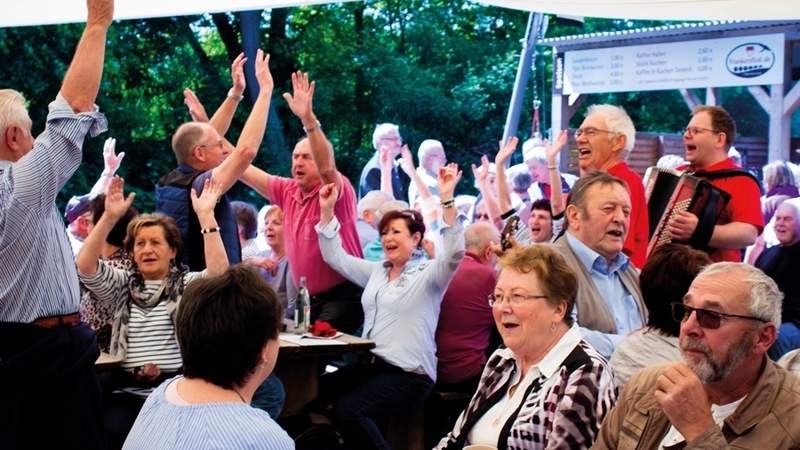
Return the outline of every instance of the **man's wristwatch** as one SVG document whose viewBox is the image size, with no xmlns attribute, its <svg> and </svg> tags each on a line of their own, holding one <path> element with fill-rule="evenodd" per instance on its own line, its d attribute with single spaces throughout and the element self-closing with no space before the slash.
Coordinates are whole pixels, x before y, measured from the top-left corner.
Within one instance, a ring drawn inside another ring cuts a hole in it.
<svg viewBox="0 0 800 450">
<path fill-rule="evenodd" d="M 303 129 L 306 135 L 308 135 L 320 129 L 321 128 L 321 124 L 317 119 L 316 124 L 312 126 L 307 128 L 303 126 Z"/>
</svg>

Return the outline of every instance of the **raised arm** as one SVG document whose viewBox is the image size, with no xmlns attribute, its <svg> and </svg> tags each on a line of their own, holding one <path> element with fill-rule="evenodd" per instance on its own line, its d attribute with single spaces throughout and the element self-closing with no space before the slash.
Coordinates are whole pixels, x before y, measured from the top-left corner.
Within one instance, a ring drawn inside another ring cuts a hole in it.
<svg viewBox="0 0 800 450">
<path fill-rule="evenodd" d="M 115 148 L 116 140 L 111 137 L 105 140 L 103 152 L 104 169 L 97 181 L 88 194 L 93 198 L 105 192 L 110 182 L 118 170 L 125 155 L 123 151 L 118 154 L 115 153 Z"/>
<path fill-rule="evenodd" d="M 214 209 L 220 196 L 223 194 L 220 184 L 211 177 L 205 181 L 201 195 L 199 197 L 194 189 L 191 190 L 191 198 L 192 206 L 197 216 L 202 232 L 203 237 L 206 267 L 206 272 L 208 276 L 216 276 L 221 274 L 229 267 L 228 258 L 221 237 L 216 219 L 214 213 Z"/>
<path fill-rule="evenodd" d="M 105 51 L 105 42 L 108 29 L 113 19 L 114 7 L 114 0 L 87 0 L 87 6 L 88 14 L 85 29 L 76 49 L 73 59 L 64 78 L 60 93 L 75 112 L 85 112 L 93 110 L 102 75 Z"/>
<path fill-rule="evenodd" d="M 561 130 L 555 142 L 551 144 L 545 139 L 545 148 L 548 164 L 548 171 L 550 180 L 551 192 L 550 200 L 551 204 L 551 211 L 553 216 L 557 216 L 564 212 L 566 200 L 563 196 L 561 185 L 561 178 L 557 160 L 558 155 L 566 144 L 568 138 L 566 130 Z"/>
<path fill-rule="evenodd" d="M 492 188 L 488 180 L 489 166 L 488 158 L 485 155 L 481 157 L 481 167 L 476 167 L 473 163 L 472 170 L 486 206 L 487 211 L 493 223 L 497 223 L 500 222 L 502 212 L 501 212 Z"/>
<path fill-rule="evenodd" d="M 223 193 L 227 191 L 248 168 L 255 157 L 263 139 L 265 133 L 270 101 L 273 88 L 273 80 L 269 70 L 269 55 L 265 54 L 259 49 L 256 54 L 255 67 L 256 76 L 259 86 L 259 94 L 234 150 L 213 172 L 213 176 L 220 185 Z"/>
<path fill-rule="evenodd" d="M 518 138 L 515 136 L 511 136 L 506 143 L 499 141 L 499 149 L 495 159 L 499 207 L 501 214 L 504 214 L 512 208 L 512 204 L 505 173 L 506 165 L 516 149 L 518 144 Z"/>
<path fill-rule="evenodd" d="M 449 226 L 453 226 L 457 220 L 457 210 L 454 203 L 454 194 L 455 188 L 462 175 L 456 163 L 450 163 L 445 166 L 440 167 L 438 173 L 438 181 L 439 189 L 443 211 L 443 221 Z"/>
<path fill-rule="evenodd" d="M 428 199 L 431 195 L 430 191 L 427 186 L 421 178 L 416 170 L 413 159 L 413 157 L 407 145 L 403 145 L 401 149 L 401 157 L 402 155 L 401 166 L 402 170 L 406 173 L 415 185 L 420 198 L 424 200 Z"/>
<path fill-rule="evenodd" d="M 222 137 L 227 133 L 238 105 L 243 98 L 243 94 L 246 87 L 244 71 L 244 65 L 247 59 L 242 52 L 235 59 L 231 65 L 231 72 L 232 86 L 225 99 L 211 118 L 208 123 L 217 130 Z"/>
<path fill-rule="evenodd" d="M 380 183 L 381 191 L 393 197 L 394 197 L 392 181 L 392 172 L 394 163 L 390 150 L 386 147 L 381 147 L 379 151 L 380 177 Z"/>
<path fill-rule="evenodd" d="M 313 158 L 322 179 L 322 184 L 335 183 L 339 192 L 341 192 L 341 181 L 335 163 L 332 145 L 327 139 L 316 116 L 313 111 L 313 98 L 315 87 L 315 82 L 309 82 L 307 73 L 298 71 L 292 74 L 292 80 L 293 94 L 284 93 L 283 96 L 292 111 L 301 121 L 309 141 Z"/>
<path fill-rule="evenodd" d="M 135 193 L 131 193 L 125 198 L 123 190 L 125 181 L 119 177 L 114 177 L 109 184 L 106 193 L 104 212 L 87 237 L 76 259 L 77 268 L 81 273 L 89 275 L 95 274 L 98 270 L 98 261 L 102 254 L 103 243 L 114 226 L 131 206 L 135 197 Z"/>
</svg>

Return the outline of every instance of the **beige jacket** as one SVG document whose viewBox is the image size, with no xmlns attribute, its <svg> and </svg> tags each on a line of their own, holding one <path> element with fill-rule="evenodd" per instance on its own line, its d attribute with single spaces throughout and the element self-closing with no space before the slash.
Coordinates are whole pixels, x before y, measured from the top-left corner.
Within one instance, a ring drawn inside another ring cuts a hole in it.
<svg viewBox="0 0 800 450">
<path fill-rule="evenodd" d="M 561 236 L 553 245 L 563 256 L 568 266 L 572 268 L 577 278 L 578 288 L 575 305 L 578 312 L 578 324 L 582 327 L 606 333 L 617 334 L 616 324 L 608 307 L 603 300 L 586 267 L 582 264 L 573 250 L 570 246 L 566 236 Z M 643 323 L 647 323 L 647 309 L 643 302 L 637 271 L 631 263 L 627 269 L 619 273 L 621 281 L 636 303 Z"/>
<path fill-rule="evenodd" d="M 743 400 L 734 413 L 725 420 L 722 429 L 716 426 L 712 427 L 690 444 L 686 445 L 685 449 L 751 449 L 755 450 L 778 449 L 800 449 L 800 379 L 770 361 L 766 361 L 765 368 L 749 395 Z M 657 378 L 667 366 L 661 365 L 640 371 L 628 382 L 615 407 L 605 419 L 597 439 L 592 449 L 647 450 L 657 450 L 671 423 L 653 395 Z"/>
</svg>

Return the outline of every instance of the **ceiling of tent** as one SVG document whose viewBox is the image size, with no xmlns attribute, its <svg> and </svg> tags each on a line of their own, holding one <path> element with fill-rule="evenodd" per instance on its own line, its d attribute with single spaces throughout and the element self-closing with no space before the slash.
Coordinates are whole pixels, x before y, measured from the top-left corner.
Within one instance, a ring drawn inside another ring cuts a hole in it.
<svg viewBox="0 0 800 450">
<path fill-rule="evenodd" d="M 543 12 L 562 15 L 638 19 L 671 20 L 749 20 L 800 19 L 800 0 L 546 0 L 475 0 L 480 3 L 522 10 Z M 331 3 L 327 0 L 196 0 L 190 1 L 138 0 L 117 0 L 115 18 L 124 19 L 159 17 L 215 12 L 238 11 L 310 4 Z M 14 2 L 14 6 L 5 9 L 0 17 L 0 27 L 20 26 L 80 22 L 85 21 L 85 0 L 28 0 Z"/>
</svg>

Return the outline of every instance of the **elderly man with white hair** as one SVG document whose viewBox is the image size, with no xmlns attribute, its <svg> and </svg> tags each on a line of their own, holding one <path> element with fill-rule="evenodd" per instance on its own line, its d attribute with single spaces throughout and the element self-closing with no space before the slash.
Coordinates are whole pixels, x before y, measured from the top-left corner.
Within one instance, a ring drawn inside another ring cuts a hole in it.
<svg viewBox="0 0 800 450">
<path fill-rule="evenodd" d="M 602 104 L 590 106 L 585 119 L 575 134 L 579 155 L 579 165 L 582 173 L 601 171 L 624 180 L 630 193 L 631 205 L 629 232 L 624 244 L 623 250 L 635 266 L 640 269 L 644 266 L 649 236 L 648 213 L 642 177 L 629 168 L 626 162 L 627 156 L 634 147 L 636 130 L 632 121 L 623 108 L 614 105 Z"/>
<path fill-rule="evenodd" d="M 422 142 L 419 147 L 417 153 L 419 165 L 416 169 L 421 181 L 424 183 L 431 195 L 439 196 L 437 177 L 438 168 L 443 166 L 448 162 L 441 142 L 433 139 L 427 139 Z M 417 199 L 420 194 L 415 183 L 409 184 L 409 205 L 414 206 Z"/>
<path fill-rule="evenodd" d="M 380 156 L 382 152 L 388 152 L 392 161 L 391 179 L 392 193 L 395 199 L 404 201 L 408 198 L 406 193 L 410 183 L 410 178 L 398 167 L 400 163 L 394 160 L 400 155 L 403 146 L 403 142 L 398 125 L 390 123 L 382 123 L 377 125 L 373 133 L 372 142 L 375 151 L 373 155 L 363 168 L 360 178 L 358 190 L 358 195 L 360 199 L 369 192 L 381 189 L 381 173 Z"/>
<path fill-rule="evenodd" d="M 776 339 L 777 328 L 781 321 L 781 294 L 775 282 L 758 269 L 743 263 L 722 262 L 710 265 L 699 274 L 682 300 L 673 304 L 673 317 L 681 323 L 679 340 L 683 361 L 644 369 L 628 382 L 615 407 L 606 418 L 593 449 L 637 448 L 646 450 L 668 448 L 705 449 L 795 449 L 800 447 L 800 379 L 767 358 L 767 351 Z"/>
<path fill-rule="evenodd" d="M 775 231 L 779 244 L 764 251 L 756 260 L 755 265 L 773 279 L 784 294 L 782 322 L 780 326 L 778 339 L 770 349 L 769 356 L 776 360 L 789 351 L 800 347 L 800 279 L 797 268 L 800 267 L 800 215 L 797 207 L 791 202 L 783 202 L 778 208 L 774 216 Z"/>
</svg>

